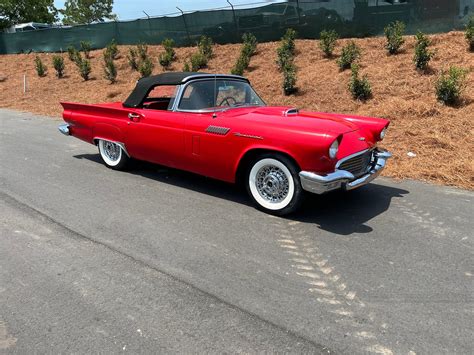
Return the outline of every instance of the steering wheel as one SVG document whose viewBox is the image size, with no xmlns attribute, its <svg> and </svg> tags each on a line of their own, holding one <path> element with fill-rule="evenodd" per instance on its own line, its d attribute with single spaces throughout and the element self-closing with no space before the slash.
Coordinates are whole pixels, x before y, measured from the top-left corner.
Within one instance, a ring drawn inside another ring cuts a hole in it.
<svg viewBox="0 0 474 355">
<path fill-rule="evenodd" d="M 233 101 L 233 104 L 237 104 L 237 100 L 233 97 L 229 96 L 224 98 L 223 98 L 219 104 L 216 106 L 221 106 L 225 103 L 227 103 L 227 106 L 232 106 L 230 102 L 228 101 L 231 100 Z"/>
</svg>

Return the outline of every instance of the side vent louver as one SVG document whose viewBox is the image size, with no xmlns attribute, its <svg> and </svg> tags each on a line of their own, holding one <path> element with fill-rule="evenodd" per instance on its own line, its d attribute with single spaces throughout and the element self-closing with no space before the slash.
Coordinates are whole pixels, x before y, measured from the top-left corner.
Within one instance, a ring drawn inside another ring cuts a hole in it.
<svg viewBox="0 0 474 355">
<path fill-rule="evenodd" d="M 206 132 L 209 133 L 220 135 L 225 135 L 229 132 L 230 128 L 210 125 L 206 128 Z"/>
</svg>

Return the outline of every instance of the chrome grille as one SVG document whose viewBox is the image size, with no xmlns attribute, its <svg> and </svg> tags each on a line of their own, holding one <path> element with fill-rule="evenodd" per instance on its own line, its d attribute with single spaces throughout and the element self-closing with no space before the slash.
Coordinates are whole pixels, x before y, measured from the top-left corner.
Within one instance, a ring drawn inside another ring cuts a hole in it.
<svg viewBox="0 0 474 355">
<path fill-rule="evenodd" d="M 339 170 L 345 170 L 350 172 L 357 177 L 367 172 L 370 164 L 372 160 L 373 150 L 367 150 L 369 151 L 364 151 L 340 160 L 335 167 Z"/>
</svg>

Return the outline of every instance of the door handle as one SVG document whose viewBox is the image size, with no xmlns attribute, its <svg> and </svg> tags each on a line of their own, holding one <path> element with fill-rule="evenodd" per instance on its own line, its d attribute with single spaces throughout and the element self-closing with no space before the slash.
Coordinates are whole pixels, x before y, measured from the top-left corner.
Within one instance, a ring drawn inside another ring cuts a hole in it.
<svg viewBox="0 0 474 355">
<path fill-rule="evenodd" d="M 137 122 L 139 121 L 140 115 L 138 114 L 132 113 L 128 113 L 128 119 L 129 117 L 130 121 Z"/>
</svg>

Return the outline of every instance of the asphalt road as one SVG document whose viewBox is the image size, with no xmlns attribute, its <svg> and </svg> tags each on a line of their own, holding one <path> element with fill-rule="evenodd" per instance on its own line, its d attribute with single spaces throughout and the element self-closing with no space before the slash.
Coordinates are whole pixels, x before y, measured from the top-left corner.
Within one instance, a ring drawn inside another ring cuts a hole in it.
<svg viewBox="0 0 474 355">
<path fill-rule="evenodd" d="M 289 218 L 272 217 L 253 208 L 242 191 L 230 185 L 190 174 L 139 162 L 128 172 L 111 171 L 101 164 L 95 147 L 57 133 L 58 120 L 0 109 L 0 352 L 12 353 L 171 352 L 248 352 L 426 354 L 473 352 L 473 238 L 474 196 L 472 192 L 409 181 L 399 183 L 382 178 L 370 185 L 347 194 L 339 193 L 309 198 L 301 212 Z"/>
</svg>

